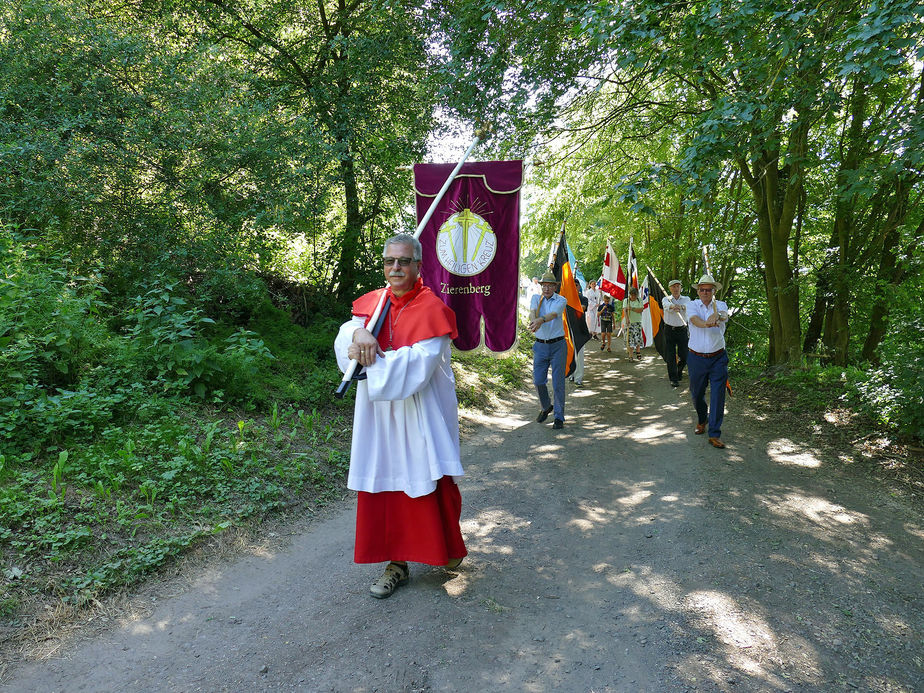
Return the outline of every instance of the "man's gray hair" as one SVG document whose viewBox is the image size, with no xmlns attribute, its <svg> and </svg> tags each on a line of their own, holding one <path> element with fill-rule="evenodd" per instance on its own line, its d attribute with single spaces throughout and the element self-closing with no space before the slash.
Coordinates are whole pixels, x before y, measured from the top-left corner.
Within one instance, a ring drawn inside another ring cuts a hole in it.
<svg viewBox="0 0 924 693">
<path fill-rule="evenodd" d="M 422 260 L 422 248 L 421 244 L 417 238 L 410 234 L 400 233 L 388 238 L 385 242 L 383 248 L 383 257 L 385 257 L 385 250 L 389 245 L 396 244 L 406 244 L 413 247 L 413 260 L 418 261 Z"/>
</svg>

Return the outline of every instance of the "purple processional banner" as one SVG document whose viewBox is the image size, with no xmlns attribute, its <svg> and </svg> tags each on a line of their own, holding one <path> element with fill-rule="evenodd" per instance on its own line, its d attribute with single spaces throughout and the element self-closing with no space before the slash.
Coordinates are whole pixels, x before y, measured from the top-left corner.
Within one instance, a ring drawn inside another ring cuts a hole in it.
<svg viewBox="0 0 924 693">
<path fill-rule="evenodd" d="M 517 308 L 519 285 L 519 193 L 522 183 L 522 160 L 465 163 L 420 235 L 423 252 L 421 272 L 422 281 L 456 313 L 459 335 L 453 342 L 458 349 L 465 351 L 477 348 L 482 342 L 482 318 L 484 322 L 484 345 L 494 352 L 509 350 L 516 342 Z M 456 164 L 416 164 L 414 168 L 417 219 L 419 224 Z"/>
</svg>

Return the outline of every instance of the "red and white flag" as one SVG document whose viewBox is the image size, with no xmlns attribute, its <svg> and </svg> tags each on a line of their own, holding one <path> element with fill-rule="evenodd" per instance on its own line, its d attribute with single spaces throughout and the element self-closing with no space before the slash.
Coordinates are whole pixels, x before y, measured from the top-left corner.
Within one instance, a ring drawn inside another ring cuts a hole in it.
<svg viewBox="0 0 924 693">
<path fill-rule="evenodd" d="M 600 284 L 600 289 L 611 296 L 620 301 L 625 298 L 625 289 L 626 279 L 617 257 L 611 245 L 608 240 L 607 244 Z"/>
</svg>

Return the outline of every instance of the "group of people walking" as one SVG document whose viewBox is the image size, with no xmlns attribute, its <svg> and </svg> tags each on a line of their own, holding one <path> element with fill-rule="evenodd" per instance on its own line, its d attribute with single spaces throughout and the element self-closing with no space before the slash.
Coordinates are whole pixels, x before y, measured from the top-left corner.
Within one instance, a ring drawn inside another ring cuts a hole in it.
<svg viewBox="0 0 924 693">
<path fill-rule="evenodd" d="M 678 388 L 684 369 L 688 369 L 691 397 L 697 417 L 694 434 L 708 433 L 708 441 L 714 448 L 725 448 L 720 436 L 724 413 L 728 365 L 724 336 L 728 315 L 727 305 L 714 297 L 723 286 L 708 274 L 704 274 L 695 286 L 698 298 L 693 300 L 682 294 L 682 282 L 675 278 L 668 283 L 670 294 L 662 299 L 668 377 L 672 388 Z M 542 294 L 531 297 L 528 328 L 535 334 L 533 376 L 540 403 L 538 422 L 543 423 L 550 414 L 554 415 L 553 427 L 560 430 L 564 424 L 566 348 L 562 314 L 567 301 L 557 293 L 558 283 L 552 273 L 546 273 L 539 282 Z M 590 282 L 584 293 L 587 302 L 585 314 L 591 336 L 600 339 L 600 349 L 610 351 L 616 311 L 611 296 L 597 288 L 595 282 Z M 632 358 L 640 360 L 644 339 L 641 326 L 644 307 L 637 288 L 631 287 L 622 307 L 623 325 L 627 332 L 627 347 Z M 550 398 L 547 383 L 551 368 L 554 398 Z M 710 391 L 709 403 L 704 399 L 707 386 Z"/>
<path fill-rule="evenodd" d="M 585 314 L 588 328 L 592 337 L 601 341 L 600 350 L 612 351 L 612 334 L 614 330 L 617 310 L 612 296 L 598 288 L 595 281 L 590 281 L 584 294 L 588 301 L 587 310 Z M 644 345 L 644 338 L 642 330 L 642 316 L 645 304 L 640 300 L 638 289 L 631 286 L 628 297 L 622 302 L 622 327 L 626 332 L 627 348 L 633 358 L 641 361 L 641 349 Z"/>
<path fill-rule="evenodd" d="M 385 242 L 382 264 L 387 287 L 365 294 L 354 301 L 351 319 L 342 325 L 334 345 L 338 364 L 344 373 L 351 372 L 351 360 L 363 368 L 357 386 L 348 488 L 358 492 L 354 551 L 355 563 L 387 562 L 381 575 L 370 584 L 370 595 L 384 599 L 410 580 L 409 560 L 454 570 L 468 553 L 460 529 L 462 500 L 455 480 L 464 474 L 460 459 L 458 408 L 451 358 L 451 341 L 458 335 L 455 314 L 421 281 L 422 248 L 416 237 L 400 233 Z M 709 432 L 709 443 L 720 448 L 728 358 L 723 347 L 727 307 L 713 298 L 721 285 L 705 274 L 697 285 L 698 300 L 692 301 L 680 295 L 680 281 L 672 280 L 670 305 L 665 297 L 665 316 L 677 356 L 667 362 L 672 386 L 676 387 L 684 366 L 689 369 L 690 388 L 698 418 L 695 433 Z M 566 352 L 564 318 L 567 300 L 556 292 L 560 285 L 550 272 L 539 280 L 540 291 L 530 297 L 529 330 L 535 335 L 533 376 L 540 402 L 539 423 L 552 416 L 554 429 L 564 428 Z M 616 311 L 609 296 L 593 303 L 589 297 L 585 310 L 595 329 L 599 318 L 601 347 L 609 349 Z M 641 355 L 641 304 L 635 291 L 624 306 L 632 347 Z M 385 301 L 390 306 L 377 333 L 370 329 L 371 318 Z M 712 388 L 708 407 L 704 396 L 707 385 Z M 548 387 L 548 372 L 552 372 L 552 394 Z"/>
</svg>

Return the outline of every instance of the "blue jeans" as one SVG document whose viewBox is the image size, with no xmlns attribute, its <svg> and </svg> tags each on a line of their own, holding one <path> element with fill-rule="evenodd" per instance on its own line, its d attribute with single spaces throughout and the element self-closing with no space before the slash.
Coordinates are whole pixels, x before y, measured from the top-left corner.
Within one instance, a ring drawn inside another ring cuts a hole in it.
<svg viewBox="0 0 924 693">
<path fill-rule="evenodd" d="M 708 436 L 718 438 L 721 432 L 721 426 L 723 422 L 729 359 L 726 350 L 719 355 L 708 358 L 701 357 L 689 351 L 687 355 L 687 365 L 691 396 L 697 413 L 698 423 L 708 423 Z M 708 409 L 705 400 L 705 391 L 708 384 L 710 388 L 710 401 Z"/>
<path fill-rule="evenodd" d="M 535 342 L 533 346 L 533 380 L 537 390 L 541 406 L 544 411 L 551 405 L 547 384 L 548 372 L 550 365 L 552 372 L 552 382 L 554 397 L 554 418 L 564 421 L 566 351 L 567 347 L 565 339 L 561 339 L 557 342 L 550 344 Z"/>
</svg>

